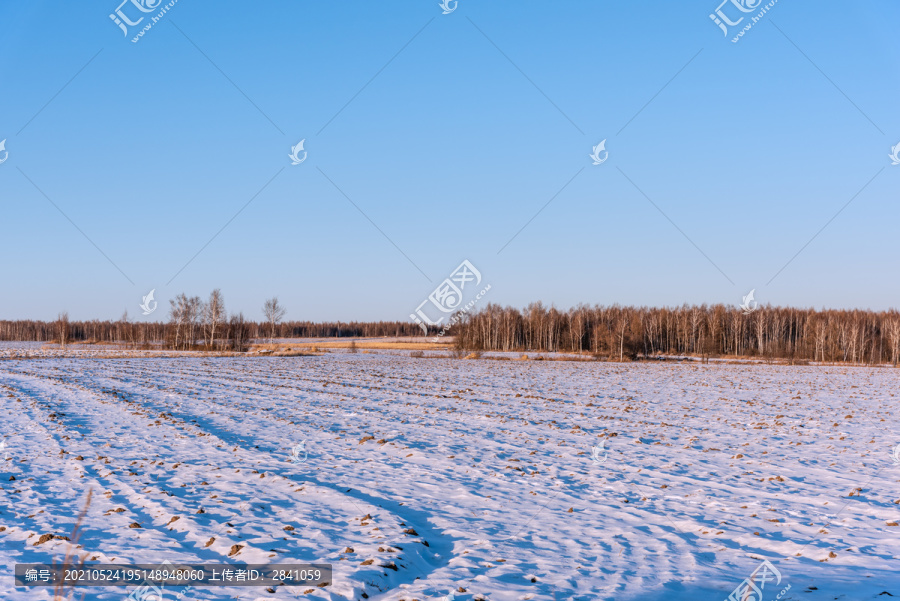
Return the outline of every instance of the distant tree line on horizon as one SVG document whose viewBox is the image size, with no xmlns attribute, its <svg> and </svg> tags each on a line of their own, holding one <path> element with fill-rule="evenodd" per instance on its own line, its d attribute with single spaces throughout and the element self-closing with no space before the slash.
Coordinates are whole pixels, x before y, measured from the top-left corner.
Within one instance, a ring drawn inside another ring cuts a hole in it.
<svg viewBox="0 0 900 601">
<path fill-rule="evenodd" d="M 618 361 L 657 356 L 748 357 L 797 361 L 840 362 L 876 364 L 900 362 L 900 314 L 895 310 L 879 312 L 859 310 L 817 310 L 766 306 L 747 313 L 739 308 L 722 305 L 667 308 L 581 306 L 563 311 L 534 302 L 523 310 L 491 304 L 472 314 L 466 315 L 452 331 L 459 349 L 484 351 L 535 351 L 589 353 Z"/>
<path fill-rule="evenodd" d="M 70 321 L 68 312 L 61 312 L 56 321 L 22 320 L 0 320 L 0 341 L 32 341 L 65 344 L 70 343 L 97 343 L 122 344 L 137 348 L 160 347 L 181 350 L 231 350 L 243 353 L 253 340 L 279 338 L 397 337 L 421 334 L 419 326 L 411 322 L 335 322 L 283 321 L 286 311 L 276 297 L 266 300 L 262 309 L 263 321 L 249 321 L 240 313 L 227 315 L 222 292 L 216 288 L 205 302 L 198 296 L 190 297 L 183 293 L 169 301 L 168 322 L 145 322 L 130 320 L 127 311 L 117 320 Z"/>
<path fill-rule="evenodd" d="M 582 305 L 565 311 L 534 302 L 522 310 L 491 304 L 474 313 L 460 313 L 458 323 L 449 330 L 458 349 L 480 351 L 528 351 L 585 353 L 611 360 L 623 361 L 658 356 L 734 357 L 865 364 L 900 363 L 900 314 L 895 310 L 878 312 L 859 310 L 818 310 L 765 306 L 748 313 L 739 308 L 722 305 L 663 308 Z M 163 348 L 187 350 L 222 350 L 245 351 L 253 340 L 280 338 L 400 337 L 423 336 L 419 325 L 412 322 L 337 322 L 283 321 L 285 310 L 276 297 L 266 300 L 261 312 L 264 320 L 250 322 L 240 313 L 227 315 L 222 292 L 215 289 L 206 300 L 181 294 L 169 301 L 168 322 L 135 322 L 126 313 L 118 320 L 70 321 L 65 311 L 54 321 L 0 321 L 0 341 L 13 341 L 118 343 L 137 348 Z M 440 325 L 429 329 L 429 336 L 437 333 Z"/>
</svg>

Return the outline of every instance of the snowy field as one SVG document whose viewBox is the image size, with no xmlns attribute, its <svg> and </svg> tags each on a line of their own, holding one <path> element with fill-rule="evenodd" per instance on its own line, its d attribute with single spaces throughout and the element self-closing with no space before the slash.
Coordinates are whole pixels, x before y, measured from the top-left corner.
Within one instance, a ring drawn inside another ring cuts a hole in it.
<svg viewBox="0 0 900 601">
<path fill-rule="evenodd" d="M 752 582 L 763 587 L 762 600 L 886 599 L 900 595 L 900 468 L 890 454 L 898 442 L 898 370 L 865 368 L 420 359 L 381 353 L 283 358 L 8 359 L 0 361 L 2 503 L 0 507 L 0 556 L 7 569 L 0 581 L 0 599 L 51 599 L 50 594 L 11 588 L 13 563 L 59 561 L 70 543 L 41 535 L 67 536 L 89 490 L 94 490 L 78 551 L 89 561 L 154 564 L 163 562 L 331 563 L 334 581 L 326 588 L 193 588 L 182 599 L 516 600 L 724 600 L 767 559 L 776 571 Z M 76 599 L 125 599 L 130 589 L 95 588 L 76 591 Z"/>
</svg>

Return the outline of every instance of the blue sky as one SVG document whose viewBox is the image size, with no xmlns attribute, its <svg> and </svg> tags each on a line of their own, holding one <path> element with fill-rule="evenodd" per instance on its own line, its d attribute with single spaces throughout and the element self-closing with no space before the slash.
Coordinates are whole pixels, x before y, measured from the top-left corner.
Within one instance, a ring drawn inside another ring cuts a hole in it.
<svg viewBox="0 0 900 601">
<path fill-rule="evenodd" d="M 263 299 L 279 295 L 291 319 L 336 320 L 405 319 L 464 258 L 476 265 L 492 288 L 484 301 L 521 306 L 537 300 L 563 308 L 580 303 L 655 305 L 738 302 L 753 287 L 761 304 L 882 309 L 900 306 L 896 251 L 898 167 L 887 157 L 900 140 L 900 59 L 895 38 L 900 6 L 888 2 L 807 4 L 780 0 L 735 44 L 709 18 L 719 2 L 460 2 L 445 16 L 437 1 L 214 3 L 180 0 L 135 44 L 109 19 L 120 3 L 93 0 L 85 3 L 22 2 L 0 4 L 0 133 L 9 155 L 0 166 L 0 229 L 2 240 L 0 318 L 51 318 L 64 309 L 77 319 L 116 318 L 126 309 L 138 319 L 162 319 L 164 311 L 140 317 L 141 297 L 154 288 L 162 310 L 177 292 L 206 296 L 213 287 L 222 288 L 228 309 L 259 319 Z M 302 138 L 308 159 L 294 166 L 287 155 Z M 605 138 L 608 160 L 595 166 L 588 155 Z M 142 14 L 129 1 L 121 10 L 133 20 Z M 742 13 L 730 2 L 721 9 L 734 20 Z"/>
</svg>

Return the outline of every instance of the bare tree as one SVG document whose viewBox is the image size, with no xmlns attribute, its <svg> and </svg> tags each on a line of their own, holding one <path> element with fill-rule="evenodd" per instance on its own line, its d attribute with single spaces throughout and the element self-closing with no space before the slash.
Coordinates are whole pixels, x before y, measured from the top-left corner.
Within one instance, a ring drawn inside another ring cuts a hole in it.
<svg viewBox="0 0 900 601">
<path fill-rule="evenodd" d="M 121 336 L 122 340 L 128 344 L 129 340 L 133 349 L 135 346 L 135 341 L 133 324 L 130 323 L 127 309 L 125 309 L 120 319 L 121 327 L 122 325 Z"/>
<path fill-rule="evenodd" d="M 815 347 L 813 360 L 818 361 L 821 355 L 821 362 L 825 363 L 825 345 L 827 332 L 825 320 L 821 319 L 816 322 L 814 336 Z"/>
<path fill-rule="evenodd" d="M 188 337 L 186 341 L 189 348 L 196 344 L 196 337 L 195 330 L 198 329 L 199 321 L 203 311 L 203 303 L 199 297 L 195 296 L 186 299 L 186 320 L 188 332 Z"/>
<path fill-rule="evenodd" d="M 890 343 L 891 355 L 891 362 L 896 366 L 900 357 L 900 319 L 893 317 L 888 323 L 888 335 Z"/>
<path fill-rule="evenodd" d="M 265 317 L 271 328 L 270 343 L 275 337 L 275 332 L 277 324 L 280 322 L 286 313 L 286 309 L 280 305 L 277 297 L 274 297 L 265 301 L 263 311 Z"/>
<path fill-rule="evenodd" d="M 626 330 L 628 323 L 628 321 L 623 311 L 617 319 L 616 326 L 617 336 L 619 351 L 619 360 L 620 362 L 624 360 L 624 345 Z"/>
<path fill-rule="evenodd" d="M 231 348 L 236 352 L 246 352 L 250 339 L 250 324 L 246 322 L 242 312 L 232 316 L 230 321 L 231 337 Z"/>
<path fill-rule="evenodd" d="M 223 296 L 220 289 L 214 289 L 210 294 L 208 301 L 203 307 L 203 320 L 208 338 L 208 346 L 213 349 L 215 345 L 215 335 L 219 325 L 225 321 L 226 316 Z"/>
<path fill-rule="evenodd" d="M 67 342 L 69 338 L 69 316 L 67 312 L 63 311 L 58 314 L 57 325 L 57 332 L 60 344 L 62 348 L 66 348 Z"/>
<path fill-rule="evenodd" d="M 185 320 L 185 314 L 186 296 L 182 294 L 173 299 L 170 299 L 170 319 L 174 328 L 173 348 L 178 349 L 180 339 L 182 336 L 182 330 Z"/>
<path fill-rule="evenodd" d="M 202 314 L 204 305 L 199 297 L 188 297 L 183 293 L 170 300 L 170 318 L 174 327 L 174 348 L 179 348 L 179 340 L 181 348 L 189 349 L 196 344 L 195 331 L 198 325 L 198 321 Z"/>
</svg>

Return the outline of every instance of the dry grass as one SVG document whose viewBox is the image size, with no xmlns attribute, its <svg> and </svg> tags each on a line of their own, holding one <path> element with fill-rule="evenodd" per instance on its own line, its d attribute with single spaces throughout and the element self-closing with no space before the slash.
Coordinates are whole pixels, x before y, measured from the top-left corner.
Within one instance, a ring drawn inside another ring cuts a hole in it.
<svg viewBox="0 0 900 601">
<path fill-rule="evenodd" d="M 78 546 L 78 542 L 80 535 L 80 529 L 91 502 L 92 496 L 92 490 L 88 490 L 87 497 L 83 508 L 79 514 L 71 534 L 69 543 L 61 567 L 63 575 L 67 569 L 78 568 L 83 565 L 87 554 L 80 559 L 77 559 L 74 551 Z M 72 598 L 73 590 L 71 592 L 64 581 L 54 586 L 54 601 L 67 601 Z"/>
<path fill-rule="evenodd" d="M 446 350 L 450 345 L 444 342 L 434 343 L 428 339 L 401 341 L 369 341 L 333 339 L 324 339 L 308 343 L 291 343 L 290 346 L 301 348 L 313 347 L 341 349 L 351 349 L 355 348 L 359 350 L 367 349 L 372 350 Z"/>
<path fill-rule="evenodd" d="M 376 350 L 393 350 L 428 351 L 447 350 L 451 348 L 452 340 L 444 340 L 434 343 L 431 338 L 410 338 L 406 340 L 361 340 L 350 338 L 336 339 L 318 339 L 314 342 L 288 342 L 251 344 L 246 353 L 217 350 L 209 350 L 200 345 L 190 348 L 192 352 L 206 356 L 227 357 L 253 355 L 257 354 L 271 356 L 301 356 L 326 352 L 330 349 L 341 349 L 352 353 Z M 111 342 L 90 340 L 69 343 L 69 345 L 81 349 L 93 347 L 122 346 L 122 350 L 139 350 L 170 351 L 172 357 L 180 356 L 180 352 L 153 345 L 137 345 L 133 348 L 120 342 Z M 56 341 L 47 341 L 44 348 L 52 348 Z M 160 353 L 153 356 L 162 356 Z"/>
<path fill-rule="evenodd" d="M 328 351 L 322 351 L 314 346 L 302 346 L 291 344 L 258 344 L 250 347 L 246 353 L 238 354 L 235 356 L 242 356 L 283 357 L 316 356 Z"/>
<path fill-rule="evenodd" d="M 364 352 L 368 350 L 404 350 L 417 351 L 446 350 L 451 347 L 447 342 L 435 343 L 425 339 L 421 341 L 362 341 L 354 339 L 320 339 L 313 342 L 296 342 L 255 344 L 251 346 L 250 352 L 268 351 L 272 353 L 282 352 L 286 350 L 297 351 L 306 351 L 314 353 L 325 352 L 329 349 L 339 349 L 351 352 Z"/>
<path fill-rule="evenodd" d="M 324 353 L 318 352 L 295 350 L 285 350 L 285 351 L 272 352 L 269 356 L 280 357 L 289 357 L 312 356 L 318 356 Z"/>
</svg>

